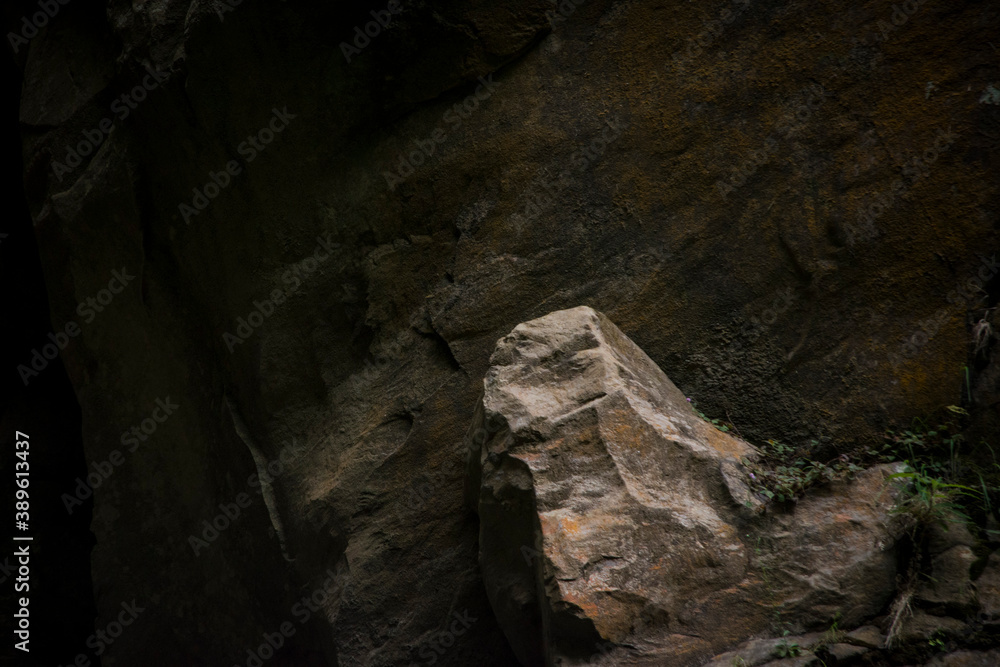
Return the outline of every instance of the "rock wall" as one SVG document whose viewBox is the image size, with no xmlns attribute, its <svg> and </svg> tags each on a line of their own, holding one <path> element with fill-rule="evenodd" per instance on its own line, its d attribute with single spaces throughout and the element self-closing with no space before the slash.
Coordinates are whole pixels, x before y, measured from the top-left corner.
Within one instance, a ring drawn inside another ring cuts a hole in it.
<svg viewBox="0 0 1000 667">
<path fill-rule="evenodd" d="M 286 621 L 296 630 L 270 664 L 512 664 L 513 654 L 492 612 L 477 564 L 477 519 L 462 502 L 464 439 L 495 342 L 519 323 L 582 303 L 604 312 L 705 411 L 739 422 L 747 437 L 818 438 L 834 452 L 928 408 L 959 401 L 971 324 L 997 299 L 997 137 L 1000 110 L 989 90 L 1000 79 L 993 47 L 998 8 L 991 2 L 924 2 L 902 11 L 889 2 L 723 2 L 716 5 L 664 2 L 404 3 L 364 46 L 358 35 L 388 4 L 148 2 L 71 3 L 15 53 L 25 77 L 21 110 L 25 190 L 38 235 L 56 332 L 79 328 L 63 355 L 81 407 L 87 464 L 124 458 L 95 491 L 93 572 L 100 627 L 134 597 L 148 611 L 104 656 L 105 665 L 241 663 Z M 157 400 L 179 406 L 161 423 Z M 989 381 L 976 396 L 996 394 Z"/>
</svg>

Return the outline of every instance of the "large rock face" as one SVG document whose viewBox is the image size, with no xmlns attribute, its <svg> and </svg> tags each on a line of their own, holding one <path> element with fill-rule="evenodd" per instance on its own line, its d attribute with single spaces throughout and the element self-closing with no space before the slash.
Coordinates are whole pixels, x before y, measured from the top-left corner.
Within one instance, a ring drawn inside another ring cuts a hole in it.
<svg viewBox="0 0 1000 667">
<path fill-rule="evenodd" d="M 21 110 L 25 191 L 38 236 L 56 331 L 74 321 L 82 330 L 62 353 L 82 411 L 87 466 L 103 463 L 168 396 L 180 406 L 95 492 L 93 572 L 101 628 L 133 597 L 148 610 L 103 656 L 107 665 L 232 665 L 287 620 L 300 599 L 322 586 L 328 570 L 349 572 L 351 585 L 309 616 L 270 664 L 509 664 L 514 658 L 492 614 L 477 566 L 477 524 L 463 503 L 462 443 L 495 342 L 520 322 L 586 303 L 609 315 L 710 414 L 730 416 L 749 436 L 823 440 L 830 450 L 879 433 L 890 422 L 959 400 L 969 317 L 979 317 L 982 292 L 996 297 L 995 270 L 982 259 L 998 247 L 997 106 L 986 92 L 997 80 L 994 3 L 926 1 L 901 24 L 891 2 L 692 3 L 597 0 L 562 2 L 560 15 L 549 1 L 409 2 L 358 54 L 344 49 L 387 3 L 174 1 L 87 3 L 73 0 L 16 54 L 24 76 Z M 189 540 L 244 491 L 254 501 L 197 556 Z M 122 270 L 136 277 L 93 317 L 77 310 Z M 249 483 L 294 440 L 301 448 L 268 487 Z M 628 484 L 653 507 L 667 491 L 640 476 Z M 465 612 L 476 619 L 447 650 L 437 640 Z M 272 122 L 283 128 L 260 150 L 248 148 Z M 38 8 L 26 0 L 10 30 Z M 993 401 L 992 370 L 977 392 Z"/>
<path fill-rule="evenodd" d="M 790 513 L 759 517 L 763 507 L 749 489 L 744 462 L 757 458 L 754 448 L 701 420 L 668 377 L 606 317 L 585 306 L 522 323 L 498 343 L 484 382 L 483 404 L 471 431 L 471 442 L 480 444 L 470 458 L 470 496 L 480 516 L 480 562 L 490 602 L 519 659 L 525 665 L 600 664 L 692 665 L 772 626 L 774 612 L 790 627 L 816 628 L 837 618 L 849 626 L 879 613 L 895 591 L 896 543 L 904 525 L 890 516 L 895 496 L 881 468 L 868 471 L 853 482 L 812 494 Z"/>
</svg>

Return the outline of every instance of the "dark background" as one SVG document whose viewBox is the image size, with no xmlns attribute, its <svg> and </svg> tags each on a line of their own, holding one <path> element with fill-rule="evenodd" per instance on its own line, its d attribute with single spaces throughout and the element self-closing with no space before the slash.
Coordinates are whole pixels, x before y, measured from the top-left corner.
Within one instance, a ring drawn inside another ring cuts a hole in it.
<svg viewBox="0 0 1000 667">
<path fill-rule="evenodd" d="M 9 575 L 0 568 L 0 612 L 3 626 L 0 654 L 5 664 L 32 665 L 57 665 L 72 660 L 93 630 L 94 611 L 89 554 L 94 539 L 89 529 L 92 500 L 69 516 L 59 498 L 85 470 L 81 433 L 80 410 L 59 356 L 44 373 L 26 387 L 14 371 L 0 374 L 0 451 L 2 455 L 0 486 L 4 514 L 0 566 L 12 565 Z M 39 255 L 22 185 L 22 165 L 18 118 L 21 86 L 20 74 L 8 46 L 3 62 L 3 116 L 2 125 L 4 172 L 4 216 L 0 232 L 7 235 L 0 240 L 0 277 L 8 289 L 4 299 L 1 354 L 4 368 L 11 370 L 24 363 L 25 351 L 42 345 L 52 329 Z M 17 565 L 12 553 L 19 545 L 13 541 L 14 431 L 30 435 L 30 470 L 31 560 L 30 603 L 31 625 L 30 656 L 13 649 L 13 633 L 16 596 L 13 589 Z M 19 12 L 5 11 L 4 35 L 8 32 L 9 16 Z"/>
</svg>

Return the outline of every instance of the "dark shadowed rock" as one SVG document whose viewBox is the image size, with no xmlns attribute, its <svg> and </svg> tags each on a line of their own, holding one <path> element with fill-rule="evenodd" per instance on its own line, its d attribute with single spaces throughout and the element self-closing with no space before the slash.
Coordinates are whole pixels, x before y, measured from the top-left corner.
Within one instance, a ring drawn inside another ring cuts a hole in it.
<svg viewBox="0 0 1000 667">
<path fill-rule="evenodd" d="M 975 581 L 975 587 L 982 617 L 989 624 L 1000 624 L 1000 551 L 994 551 L 990 556 L 984 569 Z"/>
<path fill-rule="evenodd" d="M 1000 662 L 1000 650 L 995 649 L 990 651 L 958 651 L 947 655 L 936 657 L 927 663 L 928 667 L 996 667 Z"/>
</svg>

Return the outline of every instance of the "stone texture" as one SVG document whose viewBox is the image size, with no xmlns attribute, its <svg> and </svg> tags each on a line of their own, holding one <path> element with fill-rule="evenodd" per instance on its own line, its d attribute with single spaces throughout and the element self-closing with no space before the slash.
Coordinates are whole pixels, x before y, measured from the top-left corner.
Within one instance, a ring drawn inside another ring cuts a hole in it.
<svg viewBox="0 0 1000 667">
<path fill-rule="evenodd" d="M 1000 552 L 994 551 L 989 557 L 986 566 L 975 581 L 976 594 L 980 607 L 979 611 L 983 620 L 991 624 L 1000 624 Z"/>
<path fill-rule="evenodd" d="M 997 106 L 978 103 L 984 87 L 995 80 L 996 7 L 979 2 L 926 3 L 884 42 L 876 26 L 893 15 L 883 3 L 742 3 L 718 40 L 703 33 L 707 9 L 699 3 L 583 1 L 567 21 L 545 19 L 550 2 L 415 2 L 348 64 L 339 46 L 371 17 L 353 3 L 245 2 L 219 16 L 219 2 L 70 3 L 16 58 L 25 75 L 21 113 L 25 191 L 39 241 L 55 329 L 80 318 L 76 306 L 106 284 L 111 270 L 127 266 L 138 278 L 62 352 L 84 416 L 83 435 L 87 463 L 103 461 L 158 397 L 172 396 L 183 408 L 96 493 L 93 564 L 99 625 L 110 622 L 123 599 L 155 600 L 147 617 L 103 656 L 106 665 L 228 664 L 288 618 L 290 607 L 338 564 L 348 566 L 356 592 L 314 616 L 271 664 L 399 664 L 414 660 L 458 608 L 480 618 L 439 662 L 500 665 L 514 659 L 488 605 L 476 561 L 478 528 L 461 501 L 463 439 L 495 341 L 519 323 L 584 302 L 610 315 L 708 414 L 731 417 L 748 437 L 822 441 L 833 451 L 962 397 L 955 370 L 967 362 L 967 299 L 948 297 L 981 269 L 981 256 L 998 247 Z M 254 445 L 268 461 L 294 436 L 307 450 L 275 483 L 273 514 L 260 499 L 202 555 L 194 557 L 186 539 L 246 487 L 257 465 L 224 406 L 227 394 L 242 415 Z M 189 226 L 178 211 L 280 107 L 297 117 Z M 249 338 L 230 352 L 222 339 L 328 236 L 341 247 Z M 121 122 L 109 105 L 145 77 L 147 66 L 171 76 Z M 448 139 L 395 190 L 384 177 L 439 127 Z M 53 167 L 105 118 L 116 118 L 113 131 L 67 175 Z M 497 91 L 457 125 L 443 119 L 492 71 Z M 858 219 L 902 177 L 906 188 L 859 239 Z M 905 171 L 950 126 L 959 136 L 925 169 Z M 769 155 L 733 193 L 721 193 L 750 153 Z M 612 122 L 622 132 L 581 170 L 581 149 L 608 133 Z M 995 361 L 974 394 L 996 412 Z M 287 537 L 287 561 L 275 533 L 275 515 Z"/>
<path fill-rule="evenodd" d="M 819 664 L 817 657 L 810 652 L 806 651 L 800 655 L 776 660 L 766 663 L 767 667 L 806 667 L 812 665 Z"/>
<path fill-rule="evenodd" d="M 801 655 L 790 658 L 796 660 L 803 658 L 809 661 L 815 659 L 812 650 L 822 644 L 825 637 L 824 633 L 810 633 L 805 635 L 792 636 L 764 639 L 756 639 L 745 642 L 735 649 L 713 657 L 709 662 L 705 663 L 703 667 L 731 667 L 735 664 L 744 667 L 755 667 L 759 665 L 770 664 L 784 660 L 775 660 L 780 645 L 784 642 L 789 645 L 798 644 Z"/>
<path fill-rule="evenodd" d="M 937 656 L 927 663 L 927 667 L 996 667 L 1000 662 L 1000 650 L 993 650 L 991 651 L 959 651 L 941 656 Z"/>
<path fill-rule="evenodd" d="M 976 595 L 970 579 L 970 568 L 977 559 L 971 548 L 965 545 L 956 545 L 933 558 L 931 564 L 930 577 L 918 587 L 915 598 L 921 606 L 962 618 L 977 607 Z"/>
<path fill-rule="evenodd" d="M 693 665 L 770 627 L 769 610 L 780 610 L 795 628 L 826 626 L 838 615 L 848 627 L 878 613 L 894 594 L 895 542 L 905 526 L 889 514 L 896 494 L 885 467 L 866 471 L 854 481 L 817 490 L 798 503 L 793 511 L 759 516 L 761 508 L 748 491 L 741 461 L 758 456 L 752 447 L 698 418 L 681 392 L 652 361 L 609 320 L 589 307 L 578 307 L 521 324 L 497 343 L 484 384 L 482 407 L 470 432 L 485 434 L 470 461 L 471 499 L 480 517 L 480 562 L 487 591 L 498 619 L 522 664 L 584 664 L 602 643 L 617 646 L 601 652 L 601 663 Z"/>
<path fill-rule="evenodd" d="M 872 625 L 865 625 L 847 633 L 846 637 L 852 644 L 872 649 L 878 649 L 883 647 L 885 643 L 885 636 L 880 632 L 878 628 Z"/>
<path fill-rule="evenodd" d="M 958 515 L 949 514 L 944 521 L 937 521 L 926 528 L 926 547 L 930 557 L 935 558 L 957 546 L 974 547 L 979 543 L 972 533 L 965 518 Z"/>
<path fill-rule="evenodd" d="M 787 613 L 794 627 L 827 626 L 838 616 L 843 627 L 853 627 L 878 614 L 894 595 L 897 563 L 896 542 L 908 526 L 905 517 L 891 514 L 897 488 L 886 480 L 888 475 L 900 469 L 898 465 L 871 468 L 849 483 L 837 483 L 816 489 L 796 504 L 793 513 L 776 512 L 768 517 L 759 533 L 760 554 L 758 561 L 773 604 Z"/>
<path fill-rule="evenodd" d="M 912 613 L 904 622 L 899 638 L 901 643 L 918 643 L 925 644 L 930 637 L 955 637 L 967 629 L 966 623 L 955 618 L 930 614 L 915 608 Z"/>
<path fill-rule="evenodd" d="M 716 656 L 704 664 L 704 667 L 731 667 L 735 664 L 747 667 L 757 667 L 773 660 L 775 656 L 775 648 L 781 640 L 777 638 L 750 640 L 735 649 Z"/>
<path fill-rule="evenodd" d="M 839 664 L 841 663 L 848 664 L 871 650 L 865 647 L 842 643 L 836 643 L 828 647 L 829 652 L 835 657 Z"/>
</svg>

